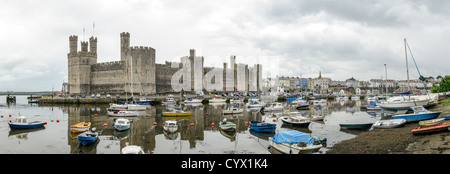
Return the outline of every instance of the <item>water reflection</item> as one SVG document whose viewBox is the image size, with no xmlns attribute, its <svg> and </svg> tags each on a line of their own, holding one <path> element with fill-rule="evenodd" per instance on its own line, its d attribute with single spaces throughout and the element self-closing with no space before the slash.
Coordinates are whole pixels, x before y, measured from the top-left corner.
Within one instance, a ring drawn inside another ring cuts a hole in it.
<svg viewBox="0 0 450 174">
<path fill-rule="evenodd" d="M 32 105 L 21 103 L 22 97 L 18 96 L 18 103 L 14 105 L 0 104 L 0 113 L 6 116 L 0 119 L 0 145 L 10 149 L 1 149 L 0 153 L 75 153 L 119 154 L 125 146 L 135 145 L 141 147 L 146 154 L 165 154 L 180 153 L 184 154 L 197 153 L 211 153 L 215 154 L 228 153 L 252 153 L 259 154 L 270 153 L 268 139 L 275 134 L 270 134 L 251 131 L 245 123 L 252 121 L 264 121 L 268 123 L 275 123 L 277 127 L 276 132 L 291 130 L 298 130 L 316 136 L 328 138 L 328 148 L 343 140 L 354 137 L 362 131 L 340 130 L 339 123 L 354 121 L 368 122 L 377 120 L 381 118 L 379 112 L 369 113 L 360 110 L 361 101 L 348 101 L 329 102 L 322 105 L 310 105 L 308 110 L 296 110 L 294 106 L 283 104 L 286 109 L 276 112 L 262 112 L 245 109 L 242 114 L 224 115 L 222 110 L 229 108 L 245 108 L 244 103 L 236 104 L 218 103 L 205 105 L 199 104 L 181 105 L 184 110 L 193 112 L 191 116 L 181 117 L 165 117 L 160 114 L 168 108 L 162 105 L 150 107 L 147 111 L 141 111 L 137 117 L 126 117 L 132 121 L 129 131 L 117 132 L 112 125 L 116 117 L 111 117 L 107 115 L 106 109 L 109 105 L 72 105 L 68 106 L 58 105 Z M 99 134 L 99 141 L 89 146 L 80 146 L 77 136 L 70 131 L 70 126 L 81 122 L 91 122 L 91 128 L 95 127 Z M 277 115 L 284 114 L 288 111 L 296 111 L 305 116 L 315 115 L 326 116 L 322 121 L 312 121 L 308 127 L 300 128 L 283 124 Z M 15 118 L 19 112 L 36 120 L 48 121 L 47 125 L 39 129 L 31 130 L 10 130 L 6 122 Z M 236 130 L 232 132 L 221 131 L 218 123 L 225 118 L 236 125 Z M 173 132 L 165 131 L 163 123 L 168 120 L 177 120 L 178 129 Z M 322 148 L 320 152 L 326 152 L 327 148 Z M 12 113 L 12 117 L 8 117 L 8 113 Z"/>
</svg>

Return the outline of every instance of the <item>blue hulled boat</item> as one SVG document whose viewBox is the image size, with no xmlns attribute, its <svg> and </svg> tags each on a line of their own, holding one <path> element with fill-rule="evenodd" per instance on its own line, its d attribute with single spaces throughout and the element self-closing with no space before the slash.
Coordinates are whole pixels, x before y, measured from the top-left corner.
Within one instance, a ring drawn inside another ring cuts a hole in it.
<svg viewBox="0 0 450 174">
<path fill-rule="evenodd" d="M 9 121 L 8 123 L 11 129 L 28 129 L 40 127 L 45 125 L 47 123 L 43 121 L 35 121 L 29 122 L 27 118 L 28 117 L 22 116 L 18 116 L 15 121 Z"/>
<path fill-rule="evenodd" d="M 251 121 L 250 124 L 250 129 L 255 131 L 262 132 L 275 132 L 276 126 L 275 124 L 265 123 L 255 121 Z"/>
<path fill-rule="evenodd" d="M 404 119 L 408 122 L 418 121 L 432 119 L 436 118 L 442 113 L 440 112 L 432 112 L 427 110 L 422 106 L 418 106 L 414 107 L 411 107 L 411 110 L 415 112 L 411 114 L 407 114 L 397 115 L 392 116 L 392 119 Z"/>
<path fill-rule="evenodd" d="M 98 138 L 98 134 L 94 132 L 86 132 L 81 135 L 77 136 L 78 139 L 82 145 L 88 145 L 94 143 Z"/>
</svg>

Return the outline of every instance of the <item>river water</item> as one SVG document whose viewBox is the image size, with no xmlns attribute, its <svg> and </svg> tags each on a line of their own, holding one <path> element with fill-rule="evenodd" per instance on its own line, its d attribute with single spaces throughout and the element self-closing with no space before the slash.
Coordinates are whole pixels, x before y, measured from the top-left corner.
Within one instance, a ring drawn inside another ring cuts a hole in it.
<svg viewBox="0 0 450 174">
<path fill-rule="evenodd" d="M 316 136 L 327 138 L 327 147 L 321 148 L 318 153 L 325 153 L 329 147 L 344 140 L 354 138 L 362 131 L 340 129 L 339 123 L 358 122 L 362 123 L 373 122 L 380 119 L 380 113 L 370 113 L 360 110 L 360 105 L 365 101 L 343 101 L 339 102 L 333 101 L 325 105 L 312 107 L 307 111 L 302 111 L 304 115 L 312 114 L 321 115 L 326 115 L 324 121 L 312 121 L 308 128 L 297 128 L 283 125 L 281 120 L 271 116 L 273 114 L 247 111 L 242 114 L 233 116 L 223 115 L 221 109 L 228 108 L 229 104 L 190 106 L 183 106 L 185 110 L 189 110 L 193 112 L 190 117 L 177 118 L 178 130 L 174 133 L 169 133 L 163 130 L 163 121 L 175 119 L 162 117 L 161 113 L 167 108 L 161 105 L 150 107 L 147 111 L 143 111 L 136 117 L 128 117 L 132 120 L 131 127 L 128 131 L 120 132 L 115 131 L 112 125 L 115 118 L 107 115 L 106 111 L 107 105 L 48 105 L 28 104 L 26 96 L 17 96 L 16 104 L 6 104 L 6 96 L 0 96 L 0 115 L 4 115 L 0 119 L 0 154 L 76 154 L 80 153 L 97 154 L 119 154 L 123 148 L 129 145 L 136 145 L 141 147 L 145 153 L 154 154 L 262 154 L 279 153 L 275 150 L 269 148 L 268 138 L 275 134 L 262 134 L 250 131 L 246 123 L 254 120 L 277 124 L 276 132 L 285 131 L 295 129 Z M 81 146 L 76 136 L 70 132 L 70 126 L 83 121 L 92 123 L 91 127 L 95 127 L 99 134 L 100 141 L 90 146 Z M 39 120 L 46 121 L 47 125 L 40 129 L 24 130 L 11 130 L 8 124 L 8 120 L 14 120 L 19 114 L 27 116 L 30 121 Z M 225 117 L 237 125 L 236 133 L 230 135 L 219 130 L 218 124 Z"/>
</svg>

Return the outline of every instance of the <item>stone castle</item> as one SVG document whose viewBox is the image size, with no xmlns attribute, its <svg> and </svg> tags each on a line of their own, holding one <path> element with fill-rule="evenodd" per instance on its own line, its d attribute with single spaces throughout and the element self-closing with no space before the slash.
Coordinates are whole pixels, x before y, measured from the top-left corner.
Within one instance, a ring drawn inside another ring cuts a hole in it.
<svg viewBox="0 0 450 174">
<path fill-rule="evenodd" d="M 223 68 L 211 67 L 203 67 L 204 57 L 195 55 L 195 50 L 191 49 L 189 56 L 180 57 L 180 62 L 165 62 L 165 64 L 155 64 L 155 49 L 150 47 L 138 46 L 130 46 L 130 35 L 127 31 L 120 34 L 120 61 L 107 62 L 101 63 L 97 63 L 97 38 L 93 37 L 89 38 L 89 43 L 86 41 L 81 41 L 81 51 L 78 51 L 78 36 L 73 35 L 69 37 L 69 42 L 70 50 L 68 54 L 68 92 L 70 95 L 89 94 L 120 94 L 131 93 L 143 95 L 152 94 L 161 94 L 179 92 L 180 90 L 174 89 L 173 80 L 173 76 L 181 73 L 184 76 L 191 79 L 190 90 L 183 90 L 187 92 L 192 91 L 205 91 L 209 86 L 220 84 L 224 87 L 219 90 L 213 90 L 219 92 L 256 92 L 260 91 L 262 82 L 262 67 L 259 63 L 251 67 L 245 64 L 235 64 L 236 55 L 230 57 L 230 67 L 225 62 Z M 217 77 L 217 72 L 220 72 L 221 78 L 214 77 L 211 83 L 203 78 L 210 77 L 214 69 Z M 181 71 L 187 63 L 193 66 L 189 69 Z M 194 71 L 199 72 L 204 76 L 194 75 Z M 194 61 L 200 61 L 202 64 L 194 64 Z M 217 83 L 217 79 L 224 79 Z"/>
</svg>

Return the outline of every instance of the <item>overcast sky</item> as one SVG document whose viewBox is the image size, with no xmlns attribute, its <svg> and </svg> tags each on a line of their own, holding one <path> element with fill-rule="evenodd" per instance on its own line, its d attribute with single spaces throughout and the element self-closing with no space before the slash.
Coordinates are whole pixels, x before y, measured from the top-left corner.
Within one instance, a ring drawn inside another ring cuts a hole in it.
<svg viewBox="0 0 450 174">
<path fill-rule="evenodd" d="M 191 48 L 197 49 L 197 55 L 205 56 L 205 66 L 219 66 L 232 55 L 237 55 L 237 63 L 245 63 L 251 66 L 256 63 L 263 63 L 263 69 L 267 70 L 267 57 L 277 61 L 278 72 L 264 73 L 263 76 L 288 76 L 317 77 L 320 70 L 323 77 L 329 77 L 334 80 L 343 80 L 353 77 L 358 80 L 366 80 L 384 78 L 384 63 L 388 68 L 388 78 L 397 80 L 406 79 L 406 70 L 403 39 L 407 39 L 422 75 L 427 76 L 449 75 L 450 21 L 450 1 L 444 0 L 423 1 L 419 0 L 398 1 L 352 0 L 291 0 L 226 0 L 188 0 L 117 1 L 49 0 L 1 0 L 0 5 L 0 90 L 27 91 L 60 90 L 63 81 L 67 81 L 67 54 L 69 50 L 69 35 L 78 35 L 79 41 L 83 40 L 83 26 L 85 30 L 85 41 L 94 34 L 98 39 L 98 62 L 116 61 L 120 59 L 120 32 L 130 32 L 132 46 L 149 46 L 156 49 L 156 62 L 179 61 L 180 57 L 188 55 Z M 417 70 L 409 58 L 411 79 L 418 78 Z M 96 28 L 93 32 L 93 22 Z"/>
</svg>

